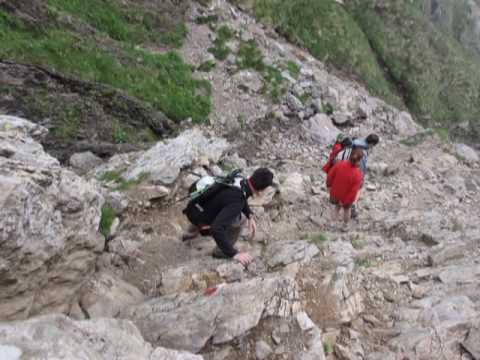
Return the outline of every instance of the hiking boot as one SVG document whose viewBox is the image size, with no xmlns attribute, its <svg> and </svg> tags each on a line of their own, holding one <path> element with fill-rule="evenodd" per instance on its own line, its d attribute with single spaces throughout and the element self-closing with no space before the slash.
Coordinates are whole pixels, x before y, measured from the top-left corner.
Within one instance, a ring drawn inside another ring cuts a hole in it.
<svg viewBox="0 0 480 360">
<path fill-rule="evenodd" d="M 185 231 L 182 235 L 182 240 L 183 242 L 194 239 L 196 237 L 199 235 L 199 230 L 196 226 L 192 225 L 190 225 L 186 232 Z"/>
</svg>

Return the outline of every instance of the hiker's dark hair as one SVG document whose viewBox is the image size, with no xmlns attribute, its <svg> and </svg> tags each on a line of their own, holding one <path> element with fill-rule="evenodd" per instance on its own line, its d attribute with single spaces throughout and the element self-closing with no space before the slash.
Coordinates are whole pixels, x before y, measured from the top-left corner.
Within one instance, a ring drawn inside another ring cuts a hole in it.
<svg viewBox="0 0 480 360">
<path fill-rule="evenodd" d="M 367 144 L 372 145 L 377 145 L 379 141 L 379 136 L 375 134 L 369 134 L 366 139 Z"/>
<path fill-rule="evenodd" d="M 261 191 L 272 185 L 273 181 L 273 173 L 267 168 L 259 168 L 254 171 L 254 172 L 250 178 L 251 184 L 255 190 L 260 191 Z"/>
<path fill-rule="evenodd" d="M 356 164 L 360 162 L 364 155 L 363 149 L 361 148 L 355 148 L 353 149 L 352 150 L 349 159 L 352 164 Z"/>
</svg>

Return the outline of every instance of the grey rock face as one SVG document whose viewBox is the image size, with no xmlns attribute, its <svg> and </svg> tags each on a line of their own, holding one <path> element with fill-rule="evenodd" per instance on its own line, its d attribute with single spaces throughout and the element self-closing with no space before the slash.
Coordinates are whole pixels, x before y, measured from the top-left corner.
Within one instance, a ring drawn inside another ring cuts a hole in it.
<svg viewBox="0 0 480 360">
<path fill-rule="evenodd" d="M 0 278 L 2 278 L 0 296 L 0 319 L 14 319 L 48 311 L 66 311 L 86 276 L 92 273 L 97 255 L 104 247 L 104 239 L 98 232 L 100 217 L 100 211 L 103 201 L 95 182 L 88 182 L 80 178 L 72 172 L 61 168 L 57 160 L 44 153 L 42 146 L 26 135 L 28 133 L 42 133 L 41 129 L 22 120 L 20 128 L 17 119 L 12 125 L 2 117 L 0 125 L 0 148 L 11 147 L 15 153 L 9 157 L 0 157 L 0 251 Z"/>
<path fill-rule="evenodd" d="M 85 174 L 103 163 L 103 160 L 89 151 L 81 153 L 75 153 L 70 157 L 69 162 L 73 169 L 81 174 Z"/>
<path fill-rule="evenodd" d="M 82 309 L 89 318 L 116 317 L 121 310 L 130 305 L 141 303 L 144 299 L 143 294 L 135 287 L 115 276 L 106 272 L 101 272 L 96 274 L 84 285 L 80 291 L 81 295 L 79 301 Z"/>
<path fill-rule="evenodd" d="M 269 345 L 264 341 L 258 341 L 256 344 L 256 358 L 260 360 L 262 360 L 268 357 L 273 351 Z"/>
<path fill-rule="evenodd" d="M 172 184 L 177 178 L 182 168 L 189 166 L 196 162 L 205 161 L 218 162 L 220 158 L 229 147 L 229 144 L 224 139 L 216 138 L 208 138 L 198 129 L 192 129 L 184 132 L 176 138 L 164 142 L 160 142 L 148 151 L 142 154 L 126 172 L 126 179 L 134 179 L 143 174 L 148 174 L 151 181 L 158 182 L 168 185 Z"/>
<path fill-rule="evenodd" d="M 182 293 L 170 295 L 148 301 L 143 304 L 127 308 L 120 316 L 133 320 L 140 329 L 145 338 L 153 343 L 173 348 L 187 350 L 193 352 L 199 352 L 211 338 L 214 344 L 222 344 L 230 341 L 243 334 L 256 326 L 262 317 L 273 316 L 288 316 L 297 310 L 297 303 L 298 297 L 295 283 L 291 278 L 277 277 L 264 278 L 256 278 L 246 282 L 220 285 L 212 294 L 194 293 Z"/>
<path fill-rule="evenodd" d="M 319 253 L 319 249 L 316 246 L 305 241 L 284 241 L 282 242 L 276 242 L 268 247 L 266 255 L 266 261 L 269 266 L 273 268 L 279 266 L 284 266 L 296 262 L 308 262 Z"/>
<path fill-rule="evenodd" d="M 337 136 L 340 132 L 334 125 L 330 117 L 325 114 L 317 114 L 309 119 L 304 126 L 305 129 L 315 141 L 322 145 L 333 144 Z"/>
<path fill-rule="evenodd" d="M 112 360 L 116 359 L 133 360 L 141 359 L 158 360 L 202 360 L 203 356 L 161 348 L 153 349 L 151 345 L 143 340 L 138 330 L 132 322 L 126 320 L 106 319 L 100 319 L 80 321 L 74 321 L 62 315 L 48 315 L 20 322 L 0 323 L 0 354 L 11 354 L 1 358 L 7 360 L 20 359 L 44 359 L 79 360 L 87 359 L 92 360 Z"/>
<path fill-rule="evenodd" d="M 455 148 L 458 155 L 467 162 L 470 163 L 475 163 L 479 161 L 480 157 L 476 151 L 472 148 L 464 144 L 459 143 L 455 145 Z"/>
</svg>

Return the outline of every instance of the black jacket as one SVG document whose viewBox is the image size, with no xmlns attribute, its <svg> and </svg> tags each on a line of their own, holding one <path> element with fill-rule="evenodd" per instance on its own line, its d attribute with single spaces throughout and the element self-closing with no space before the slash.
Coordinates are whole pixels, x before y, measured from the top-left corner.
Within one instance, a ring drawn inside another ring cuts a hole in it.
<svg viewBox="0 0 480 360">
<path fill-rule="evenodd" d="M 241 188 L 230 187 L 226 187 L 222 189 L 211 198 L 205 204 L 201 204 L 201 207 L 197 207 L 193 204 L 189 204 L 184 212 L 192 224 L 197 226 L 210 225 L 210 232 L 217 244 L 224 254 L 230 257 L 235 256 L 238 252 L 232 245 L 228 236 L 228 231 L 232 224 L 240 217 L 242 213 L 248 218 L 253 214 L 248 204 L 247 200 L 252 194 L 244 180 L 242 181 Z"/>
</svg>

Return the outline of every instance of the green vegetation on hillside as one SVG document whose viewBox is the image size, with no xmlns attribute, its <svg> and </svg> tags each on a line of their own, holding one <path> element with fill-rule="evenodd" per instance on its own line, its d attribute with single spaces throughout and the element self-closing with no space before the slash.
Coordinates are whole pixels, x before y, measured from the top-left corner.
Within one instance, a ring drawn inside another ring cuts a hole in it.
<svg viewBox="0 0 480 360">
<path fill-rule="evenodd" d="M 368 38 L 373 49 L 388 70 L 392 80 L 402 89 L 402 94 L 410 110 L 416 114 L 424 123 L 433 124 L 440 122 L 445 124 L 467 120 L 477 119 L 480 115 L 480 63 L 472 57 L 451 37 L 437 30 L 424 16 L 420 7 L 415 3 L 411 4 L 396 0 L 389 1 L 389 6 L 380 7 L 377 0 L 361 0 L 349 2 L 350 11 Z"/>
<path fill-rule="evenodd" d="M 82 10 L 77 1 L 50 0 L 50 4 L 61 5 L 63 10 L 68 10 L 93 24 L 102 23 L 101 30 L 117 40 L 128 39 L 128 42 L 119 42 L 119 47 L 114 50 L 102 48 L 91 38 L 85 37 L 59 25 L 37 27 L 23 22 L 4 11 L 0 10 L 0 58 L 41 65 L 63 73 L 74 75 L 84 80 L 97 82 L 113 86 L 149 103 L 175 121 L 180 121 L 190 117 L 197 122 L 206 121 L 211 108 L 210 91 L 210 84 L 205 81 L 197 80 L 192 77 L 192 70 L 176 53 L 154 54 L 129 43 L 142 33 L 137 25 L 132 25 L 125 20 L 119 10 L 115 10 L 112 1 L 96 2 L 97 7 L 87 7 L 94 10 Z"/>
<path fill-rule="evenodd" d="M 382 69 L 377 62 L 374 52 L 370 48 L 368 40 L 358 25 L 345 9 L 334 0 L 256 0 L 254 7 L 256 16 L 272 25 L 291 41 L 307 48 L 314 56 L 347 72 L 355 74 L 364 82 L 373 94 L 384 98 L 393 104 L 400 105 L 400 100 L 391 84 L 386 80 Z"/>
</svg>

